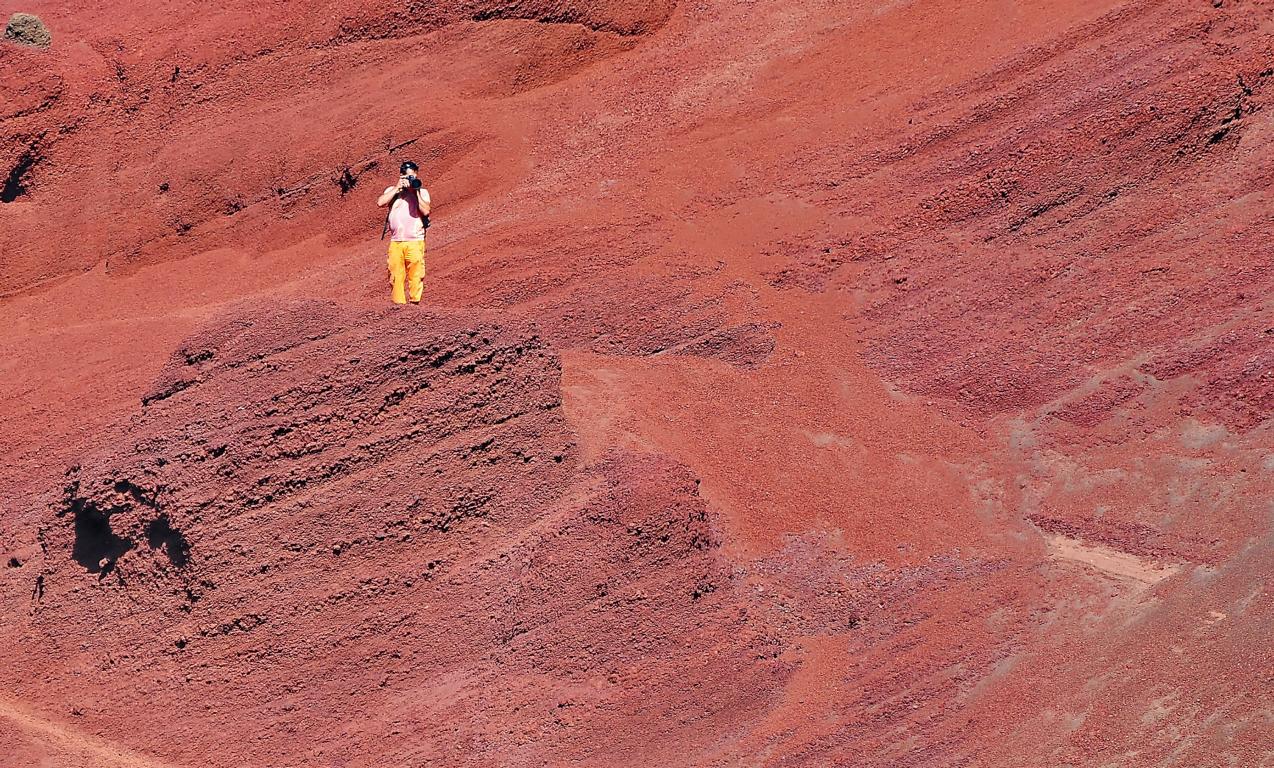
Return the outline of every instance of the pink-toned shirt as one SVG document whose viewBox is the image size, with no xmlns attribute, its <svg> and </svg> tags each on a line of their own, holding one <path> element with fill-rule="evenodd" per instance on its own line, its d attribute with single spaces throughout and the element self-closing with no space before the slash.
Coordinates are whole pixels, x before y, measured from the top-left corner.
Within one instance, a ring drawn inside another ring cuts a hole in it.
<svg viewBox="0 0 1274 768">
<path fill-rule="evenodd" d="M 425 229 L 421 217 L 418 199 L 418 191 L 409 188 L 400 192 L 391 204 L 388 221 L 392 241 L 423 241 L 425 237 Z M 388 187 L 386 193 L 394 192 L 394 187 Z"/>
</svg>

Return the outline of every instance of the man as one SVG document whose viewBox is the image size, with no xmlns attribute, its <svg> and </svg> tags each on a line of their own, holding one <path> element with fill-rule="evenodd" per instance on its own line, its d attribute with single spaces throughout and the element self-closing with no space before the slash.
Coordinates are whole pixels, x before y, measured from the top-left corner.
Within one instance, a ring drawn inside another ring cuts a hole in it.
<svg viewBox="0 0 1274 768">
<path fill-rule="evenodd" d="M 378 207 L 390 205 L 386 226 L 392 236 L 388 252 L 388 266 L 392 289 L 392 299 L 395 304 L 406 304 L 409 295 L 411 303 L 419 303 L 423 295 L 425 235 L 430 207 L 430 194 L 419 181 L 417 164 L 409 161 L 401 164 L 398 184 L 385 189 L 377 203 Z"/>
</svg>

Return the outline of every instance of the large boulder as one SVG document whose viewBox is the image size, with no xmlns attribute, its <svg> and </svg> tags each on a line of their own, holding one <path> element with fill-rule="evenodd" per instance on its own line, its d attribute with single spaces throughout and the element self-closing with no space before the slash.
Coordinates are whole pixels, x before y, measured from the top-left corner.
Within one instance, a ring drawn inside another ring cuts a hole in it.
<svg viewBox="0 0 1274 768">
<path fill-rule="evenodd" d="M 47 48 L 51 42 L 51 36 L 47 28 L 40 18 L 34 15 L 25 13 L 14 13 L 10 18 L 5 29 L 4 37 L 20 44 L 35 47 Z"/>
</svg>

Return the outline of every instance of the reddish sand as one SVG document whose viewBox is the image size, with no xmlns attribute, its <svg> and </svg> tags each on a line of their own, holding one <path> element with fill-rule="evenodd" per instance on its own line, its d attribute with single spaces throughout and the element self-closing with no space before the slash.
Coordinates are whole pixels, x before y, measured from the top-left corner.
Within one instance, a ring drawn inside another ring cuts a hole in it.
<svg viewBox="0 0 1274 768">
<path fill-rule="evenodd" d="M 0 42 L 0 175 L 0 500 L 0 765 L 17 766 L 1004 766 L 1274 766 L 1274 310 L 1274 1 L 817 2 L 496 2 L 108 3 L 91 10 L 32 0 L 54 37 L 48 51 Z M 435 200 L 425 307 L 389 308 L 377 198 L 403 159 L 417 159 Z"/>
</svg>

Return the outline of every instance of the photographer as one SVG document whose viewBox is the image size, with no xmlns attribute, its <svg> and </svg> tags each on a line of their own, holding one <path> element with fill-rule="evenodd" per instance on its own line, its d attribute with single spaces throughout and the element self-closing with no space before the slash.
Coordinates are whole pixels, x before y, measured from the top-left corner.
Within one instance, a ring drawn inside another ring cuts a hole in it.
<svg viewBox="0 0 1274 768">
<path fill-rule="evenodd" d="M 425 272 L 424 261 L 426 229 L 429 225 L 430 196 L 418 176 L 418 165 L 409 161 L 401 164 L 397 185 L 386 188 L 376 203 L 381 207 L 390 205 L 385 228 L 392 234 L 387 257 L 392 289 L 392 299 L 395 304 L 405 304 L 409 295 L 411 303 L 419 303 L 422 297 Z"/>
</svg>

